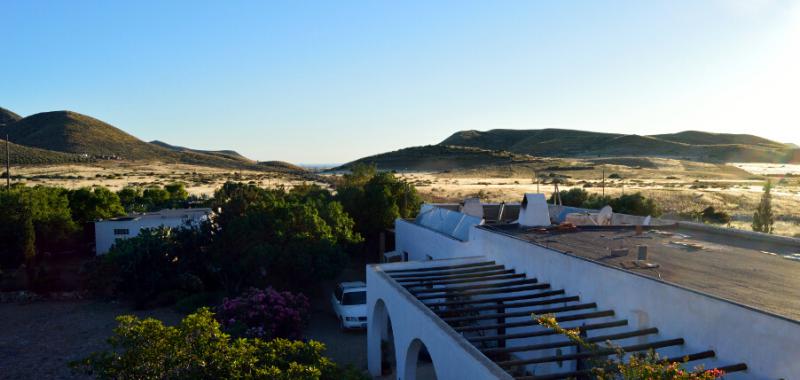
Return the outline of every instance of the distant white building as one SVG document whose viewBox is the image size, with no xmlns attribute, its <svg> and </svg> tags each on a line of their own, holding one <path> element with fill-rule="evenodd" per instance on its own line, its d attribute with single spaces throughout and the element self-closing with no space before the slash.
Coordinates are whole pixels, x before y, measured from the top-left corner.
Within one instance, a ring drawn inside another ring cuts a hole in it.
<svg viewBox="0 0 800 380">
<path fill-rule="evenodd" d="M 142 229 L 153 228 L 157 228 L 162 226 L 175 228 L 185 226 L 196 226 L 208 219 L 212 211 L 208 208 L 197 208 L 193 209 L 165 209 L 160 211 L 140 214 L 133 214 L 128 216 L 99 221 L 95 222 L 96 255 L 106 254 L 114 243 L 118 240 L 138 236 Z"/>
</svg>

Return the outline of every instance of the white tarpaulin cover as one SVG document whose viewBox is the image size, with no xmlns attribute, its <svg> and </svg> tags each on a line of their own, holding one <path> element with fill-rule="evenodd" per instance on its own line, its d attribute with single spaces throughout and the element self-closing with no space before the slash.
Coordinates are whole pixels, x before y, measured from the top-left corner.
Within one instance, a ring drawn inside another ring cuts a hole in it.
<svg viewBox="0 0 800 380">
<path fill-rule="evenodd" d="M 482 218 L 468 215 L 463 213 L 440 208 L 427 204 L 423 204 L 420 213 L 417 217 L 416 222 L 421 225 L 463 241 L 468 240 L 469 236 L 469 231 L 472 226 L 483 224 Z"/>
</svg>

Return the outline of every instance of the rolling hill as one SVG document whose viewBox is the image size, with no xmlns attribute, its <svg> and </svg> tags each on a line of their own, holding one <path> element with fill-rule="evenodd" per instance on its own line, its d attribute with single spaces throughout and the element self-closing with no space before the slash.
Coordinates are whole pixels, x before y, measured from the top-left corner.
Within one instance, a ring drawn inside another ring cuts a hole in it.
<svg viewBox="0 0 800 380">
<path fill-rule="evenodd" d="M 253 163 L 255 162 L 243 156 L 237 152 L 232 150 L 218 150 L 214 151 L 206 150 L 200 150 L 194 149 L 178 146 L 172 145 L 158 140 L 154 140 L 149 143 L 155 145 L 177 152 L 186 152 L 200 154 L 205 154 L 217 156 L 221 156 L 226 158 L 231 159 L 241 160 L 245 162 Z"/>
<path fill-rule="evenodd" d="M 21 116 L 11 111 L 4 108 L 0 107 L 0 126 L 3 126 L 8 125 L 17 121 L 21 119 Z"/>
<path fill-rule="evenodd" d="M 196 150 L 168 144 L 158 141 L 151 143 L 145 142 L 107 123 L 89 116 L 70 111 L 56 111 L 39 113 L 23 118 L 10 111 L 0 108 L 0 118 L 10 121 L 0 128 L 0 135 L 8 134 L 11 141 L 15 144 L 12 148 L 12 162 L 31 164 L 53 164 L 94 160 L 121 160 L 175 162 L 205 166 L 264 171 L 299 172 L 304 170 L 291 164 L 274 162 L 259 163 L 230 150 L 210 151 Z"/>
<path fill-rule="evenodd" d="M 493 166 L 537 162 L 543 161 L 532 156 L 510 153 L 510 152 L 459 146 L 440 145 L 442 144 L 407 148 L 362 158 L 331 170 L 346 170 L 357 164 L 367 164 L 376 165 L 378 169 L 408 171 L 436 171 L 466 169 L 484 166 Z"/>
<path fill-rule="evenodd" d="M 21 145 L 59 152 L 79 154 L 83 154 L 93 157 L 119 157 L 125 159 L 151 159 L 163 154 L 166 150 L 140 140 L 100 120 L 84 115 L 69 111 L 55 111 L 35 114 L 24 118 L 5 127 L 4 131 L 9 135 L 11 141 Z"/>
<path fill-rule="evenodd" d="M 647 136 L 592 132 L 560 129 L 520 130 L 509 130 L 497 129 L 483 132 L 473 130 L 457 132 L 446 139 L 439 145 L 453 145 L 495 150 L 503 150 L 515 153 L 539 156 L 584 158 L 589 157 L 627 156 L 632 157 L 666 157 L 711 162 L 787 162 L 796 148 L 788 144 L 783 144 L 752 135 L 736 134 L 722 134 L 693 131 Z"/>
</svg>

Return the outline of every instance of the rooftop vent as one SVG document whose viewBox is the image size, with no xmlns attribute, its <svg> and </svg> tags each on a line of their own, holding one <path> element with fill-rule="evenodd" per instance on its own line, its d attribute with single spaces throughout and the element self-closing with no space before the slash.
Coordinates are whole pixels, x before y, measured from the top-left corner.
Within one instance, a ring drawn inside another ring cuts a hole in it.
<svg viewBox="0 0 800 380">
<path fill-rule="evenodd" d="M 522 202 L 518 222 L 520 225 L 528 227 L 550 226 L 551 225 L 548 207 L 546 201 L 544 194 L 526 193 Z"/>
</svg>

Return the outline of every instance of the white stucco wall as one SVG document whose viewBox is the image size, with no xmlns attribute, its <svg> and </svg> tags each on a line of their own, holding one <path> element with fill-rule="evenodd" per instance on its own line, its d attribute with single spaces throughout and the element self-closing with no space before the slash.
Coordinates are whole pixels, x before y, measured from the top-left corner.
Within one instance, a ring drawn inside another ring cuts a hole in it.
<svg viewBox="0 0 800 380">
<path fill-rule="evenodd" d="M 717 353 L 717 366 L 745 362 L 749 368 L 748 372 L 729 374 L 728 379 L 800 379 L 800 323 L 647 277 L 549 249 L 500 233 L 476 227 L 471 231 L 469 241 L 461 242 L 404 221 L 397 221 L 397 249 L 409 252 L 409 260 L 422 259 L 428 255 L 435 259 L 484 255 L 500 264 L 552 284 L 553 289 L 564 288 L 568 294 L 579 295 L 582 302 L 596 302 L 601 309 L 614 309 L 617 318 L 629 320 L 629 328 L 659 327 L 659 339 L 685 338 L 684 354 L 712 349 Z"/>
<path fill-rule="evenodd" d="M 509 380 L 513 378 L 478 351 L 475 347 L 454 331 L 429 309 L 401 286 L 394 281 L 383 271 L 383 267 L 394 269 L 404 269 L 425 266 L 425 263 L 410 262 L 392 264 L 370 265 L 366 268 L 367 288 L 368 328 L 367 334 L 369 371 L 374 377 L 381 374 L 381 332 L 380 320 L 383 307 L 391 322 L 394 339 L 395 355 L 398 380 L 413 380 L 416 358 L 408 357 L 409 352 L 414 353 L 420 342 L 427 348 L 432 360 L 437 378 L 442 380 L 481 379 L 498 379 Z M 437 265 L 452 265 L 478 261 L 474 259 L 461 259 L 437 263 Z"/>
<path fill-rule="evenodd" d="M 125 220 L 110 220 L 98 221 L 94 223 L 95 231 L 96 254 L 101 255 L 106 254 L 115 242 L 119 239 L 125 239 L 137 236 L 142 229 L 153 228 L 157 228 L 162 226 L 175 228 L 187 225 L 195 225 L 208 218 L 205 214 L 193 212 L 194 213 L 188 213 L 189 219 L 186 219 L 180 215 L 171 215 L 167 217 L 143 217 L 139 219 Z M 125 235 L 114 235 L 114 229 L 125 229 L 129 230 L 129 234 Z"/>
</svg>

